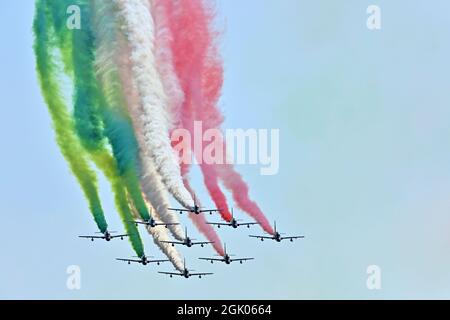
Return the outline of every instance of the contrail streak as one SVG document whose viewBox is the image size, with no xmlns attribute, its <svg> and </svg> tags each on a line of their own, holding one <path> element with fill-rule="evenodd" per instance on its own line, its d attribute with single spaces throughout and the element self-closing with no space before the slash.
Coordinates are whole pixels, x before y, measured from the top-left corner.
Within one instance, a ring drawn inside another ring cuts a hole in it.
<svg viewBox="0 0 450 320">
<path fill-rule="evenodd" d="M 168 210 L 169 204 L 168 193 L 161 179 L 161 177 L 155 168 L 152 158 L 147 150 L 145 140 L 143 124 L 141 120 L 142 110 L 140 106 L 140 101 L 132 73 L 132 65 L 129 58 L 132 53 L 128 44 L 124 36 L 117 33 L 117 39 L 118 45 L 112 48 L 117 56 L 118 66 L 121 81 L 125 95 L 126 103 L 136 135 L 139 147 L 139 156 L 141 165 L 140 169 L 140 182 L 141 188 L 147 199 L 156 210 L 164 223 L 179 223 L 178 216 Z M 179 225 L 169 225 L 168 228 L 177 240 L 182 240 L 184 237 L 182 229 Z"/>
<path fill-rule="evenodd" d="M 170 143 L 168 117 L 166 113 L 167 98 L 159 75 L 155 65 L 154 50 L 154 26 L 152 17 L 148 12 L 148 0 L 113 0 L 117 4 L 119 17 L 123 19 L 123 27 L 132 52 L 130 59 L 132 66 L 133 74 L 141 102 L 142 112 L 141 118 L 144 130 L 146 148 L 153 160 L 156 168 L 160 174 L 165 185 L 172 194 L 184 207 L 192 208 L 194 203 L 190 195 L 183 186 L 178 163 Z"/>
<path fill-rule="evenodd" d="M 97 51 L 96 58 L 97 75 L 106 101 L 101 105 L 102 109 L 103 121 L 105 128 L 105 134 L 108 138 L 111 144 L 113 153 L 117 161 L 120 176 L 122 177 L 128 193 L 140 215 L 143 220 L 150 220 L 150 214 L 142 196 L 139 180 L 140 165 L 139 158 L 139 150 L 138 145 L 128 113 L 125 106 L 126 100 L 123 95 L 123 89 L 120 79 L 120 75 L 117 65 L 116 57 L 112 48 L 118 45 L 115 36 L 115 21 L 112 3 L 108 1 L 94 0 L 92 3 L 95 13 L 94 20 Z"/>
<path fill-rule="evenodd" d="M 95 73 L 95 46 L 93 32 L 91 25 L 92 17 L 89 8 L 89 0 L 76 0 L 74 3 L 78 5 L 81 9 L 82 24 L 84 27 L 73 35 L 72 57 L 75 88 L 74 107 L 74 117 L 78 134 L 84 146 L 89 152 L 94 162 L 110 182 L 114 196 L 116 206 L 132 245 L 137 255 L 141 256 L 144 251 L 142 242 L 138 231 L 134 223 L 131 223 L 132 216 L 128 204 L 125 187 L 119 173 L 116 160 L 108 153 L 105 144 L 105 139 L 100 109 L 105 103 L 105 99 L 98 85 Z"/>
<path fill-rule="evenodd" d="M 172 51 L 174 55 L 176 70 L 186 96 L 186 100 L 183 106 L 182 117 L 182 126 L 192 132 L 193 121 L 201 121 L 204 130 L 213 129 L 219 129 L 223 121 L 223 117 L 217 106 L 223 82 L 223 71 L 222 62 L 215 41 L 215 34 L 212 30 L 212 20 L 214 16 L 212 9 L 207 7 L 203 0 L 181 1 L 174 7 L 172 1 L 166 0 L 167 11 L 170 15 L 171 26 L 174 37 L 172 44 Z M 222 206 L 226 209 L 221 213 L 223 218 L 228 221 L 232 218 L 226 206 L 226 199 L 218 183 L 219 177 L 224 183 L 226 188 L 230 190 L 237 205 L 255 219 L 263 228 L 267 232 L 273 234 L 272 227 L 256 203 L 249 198 L 249 190 L 247 185 L 231 165 L 212 165 L 202 164 L 201 168 L 204 176 L 205 184 L 213 200 L 218 207 Z M 226 146 L 223 151 L 226 153 Z"/>
<path fill-rule="evenodd" d="M 184 98 L 184 93 L 181 87 L 176 73 L 175 72 L 173 62 L 173 55 L 171 49 L 171 45 L 173 38 L 168 19 L 164 0 L 149 0 L 150 6 L 150 12 L 154 20 L 155 28 L 155 59 L 157 68 L 161 76 L 163 86 L 167 96 L 168 100 L 167 108 L 171 123 L 171 129 L 173 129 L 180 120 L 180 112 Z"/>
<path fill-rule="evenodd" d="M 88 161 L 86 153 L 80 144 L 75 133 L 74 126 L 66 105 L 60 91 L 59 82 L 59 75 L 61 68 L 54 60 L 57 40 L 55 36 L 55 31 L 51 24 L 52 19 L 47 9 L 48 2 L 43 0 L 38 0 L 36 6 L 36 14 L 33 27 L 35 36 L 35 42 L 34 46 L 36 57 L 36 65 L 42 93 L 48 108 L 53 124 L 57 142 L 64 157 L 67 161 L 72 172 L 78 181 L 89 204 L 89 208 L 100 231 L 104 233 L 107 229 L 107 225 L 98 194 L 97 187 L 97 181 L 95 173 L 90 167 Z"/>
<path fill-rule="evenodd" d="M 177 249 L 170 244 L 161 242 L 162 241 L 171 241 L 171 240 L 165 228 L 161 227 L 157 227 L 145 226 L 147 231 L 153 238 L 154 242 L 160 249 L 169 259 L 170 261 L 177 270 L 182 271 L 184 268 L 183 259 Z M 148 203 L 149 208 L 153 213 L 153 217 L 156 219 L 161 219 L 158 213 L 154 209 L 153 211 L 151 205 L 152 204 Z M 132 210 L 136 219 L 140 216 L 133 207 Z"/>
<path fill-rule="evenodd" d="M 212 226 L 206 223 L 206 220 L 203 214 L 197 215 L 190 212 L 189 216 L 192 221 L 197 228 L 208 240 L 208 241 L 213 242 L 212 246 L 216 251 L 219 255 L 223 256 L 224 254 L 223 246 L 219 237 Z M 189 183 L 188 178 L 189 166 L 185 164 L 181 164 L 181 172 L 183 177 L 183 181 L 187 190 L 191 193 L 192 197 L 196 198 L 194 192 Z M 200 203 L 197 204 L 200 205 Z"/>
<path fill-rule="evenodd" d="M 194 137 L 194 121 L 209 119 L 209 114 L 201 114 L 208 110 L 202 110 L 204 102 L 202 83 L 203 70 L 205 67 L 209 47 L 213 40 L 213 36 L 208 28 L 208 23 L 211 18 L 203 6 L 202 1 L 189 1 L 181 2 L 176 5 L 170 0 L 158 0 L 161 6 L 164 6 L 165 11 L 173 39 L 170 43 L 172 47 L 169 49 L 173 54 L 175 69 L 185 95 L 185 99 L 179 111 L 180 117 L 178 126 L 187 129 Z M 204 156 L 201 149 L 200 154 L 196 154 L 197 159 L 204 177 L 204 183 L 209 193 L 217 208 L 221 209 L 220 213 L 223 219 L 227 221 L 231 221 L 231 214 L 225 196 L 221 190 L 219 185 L 218 176 L 214 166 L 205 164 L 200 157 Z M 191 149 L 194 149 L 192 141 Z"/>
<path fill-rule="evenodd" d="M 89 11 L 83 12 L 83 23 L 86 23 L 86 28 L 70 37 L 64 33 L 65 28 L 58 30 L 58 22 L 61 18 L 61 14 L 55 2 L 46 4 L 50 6 L 49 10 L 52 14 L 54 31 L 58 38 L 56 42 L 64 52 L 65 58 L 63 59 L 65 70 L 68 76 L 73 78 L 74 96 L 73 100 L 74 106 L 74 116 L 76 131 L 83 147 L 87 150 L 91 158 L 112 183 L 116 204 L 123 221 L 132 246 L 138 255 L 143 254 L 143 246 L 139 235 L 137 229 L 134 224 L 129 224 L 130 215 L 123 189 L 120 185 L 120 178 L 112 172 L 114 172 L 115 161 L 108 153 L 105 148 L 101 129 L 102 125 L 98 115 L 98 101 L 102 95 L 97 86 L 93 67 L 94 61 L 94 44 L 92 40 L 92 31 L 90 28 L 90 16 Z M 77 0 L 76 4 L 86 10 L 86 1 L 82 0 Z M 78 160 L 80 162 L 81 152 L 78 152 Z M 73 150 L 74 143 L 70 144 Z"/>
</svg>

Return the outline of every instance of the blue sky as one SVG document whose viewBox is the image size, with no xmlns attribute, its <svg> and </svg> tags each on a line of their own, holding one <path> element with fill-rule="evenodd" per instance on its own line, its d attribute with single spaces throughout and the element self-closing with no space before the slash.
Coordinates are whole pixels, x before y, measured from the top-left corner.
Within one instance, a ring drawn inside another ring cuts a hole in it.
<svg viewBox="0 0 450 320">
<path fill-rule="evenodd" d="M 306 234 L 306 239 L 295 243 L 261 243 L 248 238 L 246 230 L 219 230 L 231 253 L 254 256 L 256 260 L 243 265 L 210 265 L 195 258 L 214 254 L 211 248 L 182 249 L 190 267 L 200 271 L 213 271 L 215 275 L 207 279 L 168 279 L 157 274 L 154 267 L 129 266 L 115 262 L 113 258 L 132 255 L 128 242 L 93 243 L 81 241 L 75 236 L 96 231 L 86 204 L 55 143 L 50 121 L 37 85 L 32 47 L 33 0 L 0 2 L 0 37 L 4 44 L 0 53 L 2 64 L 0 84 L 3 101 L 0 111 L 1 168 L 0 197 L 1 233 L 0 298 L 133 299 L 261 298 L 265 299 L 332 298 L 450 298 L 450 292 L 450 125 L 450 91 L 448 85 L 450 46 L 449 2 L 437 0 L 413 4 L 409 1 L 313 1 L 281 0 L 218 1 L 219 24 L 224 27 L 222 46 L 226 75 L 221 106 L 226 116 L 225 128 L 280 128 L 281 142 L 279 175 L 261 177 L 258 166 L 238 167 L 250 186 L 251 194 L 271 220 L 276 219 L 282 232 Z M 101 195 L 111 228 L 121 230 L 108 184 L 102 179 Z M 366 7 L 371 4 L 380 5 L 382 15 L 382 30 L 370 32 L 366 27 Z M 373 264 L 380 266 L 382 273 L 382 290 L 371 291 L 366 288 L 366 267 Z M 66 288 L 66 267 L 79 264 L 82 272 L 82 290 L 72 291 Z M 193 172 L 194 184 L 205 204 L 211 204 L 202 185 L 199 172 Z M 147 253 L 161 255 L 150 239 L 145 237 Z M 192 226 L 191 233 L 200 238 Z"/>
</svg>

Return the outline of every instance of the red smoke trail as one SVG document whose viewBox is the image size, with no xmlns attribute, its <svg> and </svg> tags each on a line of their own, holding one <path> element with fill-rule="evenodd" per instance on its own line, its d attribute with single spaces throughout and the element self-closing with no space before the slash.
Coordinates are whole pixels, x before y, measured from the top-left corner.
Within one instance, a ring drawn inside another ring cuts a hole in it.
<svg viewBox="0 0 450 320">
<path fill-rule="evenodd" d="M 171 0 L 164 1 L 168 21 L 172 32 L 172 40 L 171 46 L 173 55 L 175 70 L 178 76 L 185 98 L 180 111 L 181 116 L 179 126 L 185 128 L 193 135 L 194 130 L 193 125 L 195 120 L 204 120 L 197 114 L 198 106 L 202 106 L 202 87 L 201 78 L 208 47 L 212 39 L 210 33 L 207 31 L 209 18 L 206 14 L 201 1 L 182 1 L 175 6 Z M 218 176 L 217 172 L 213 166 L 202 163 L 201 154 L 195 155 L 199 161 L 204 178 L 204 182 L 209 193 L 217 208 L 221 209 L 220 214 L 224 220 L 230 221 L 232 217 L 227 204 L 225 196 L 219 187 Z M 191 148 L 194 149 L 192 144 Z"/>
<path fill-rule="evenodd" d="M 174 56 L 174 64 L 185 95 L 185 100 L 181 111 L 182 127 L 189 130 L 192 134 L 194 120 L 201 121 L 205 130 L 215 128 L 219 129 L 224 120 L 217 106 L 223 82 L 223 68 L 214 39 L 218 37 L 211 28 L 214 15 L 202 0 L 181 1 L 174 7 L 171 0 L 166 0 L 168 14 L 173 36 L 172 49 Z M 218 184 L 218 176 L 224 183 L 226 188 L 230 190 L 237 205 L 255 219 L 267 233 L 273 234 L 273 230 L 270 224 L 256 203 L 249 198 L 247 185 L 231 165 L 201 165 L 205 183 L 213 200 L 219 208 L 226 202 L 225 197 Z M 231 217 L 227 207 L 226 212 L 222 212 L 222 217 L 229 222 Z"/>
<path fill-rule="evenodd" d="M 209 241 L 213 242 L 212 246 L 216 251 L 219 255 L 224 256 L 225 254 L 221 241 L 214 229 L 211 225 L 207 224 L 205 218 L 203 214 L 198 215 L 190 213 L 189 217 L 200 231 Z M 188 179 L 189 165 L 183 164 L 181 166 L 181 172 L 185 188 L 189 191 L 195 200 L 195 194 L 190 185 Z M 200 203 L 197 204 L 200 205 Z"/>
<path fill-rule="evenodd" d="M 179 88 L 181 83 L 178 83 L 179 77 L 178 73 L 170 69 L 169 64 L 173 62 L 174 57 L 171 45 L 174 43 L 174 40 L 170 23 L 172 18 L 168 13 L 178 9 L 178 4 L 173 5 L 172 0 L 150 0 L 151 5 L 157 31 L 156 44 L 157 49 L 160 53 L 161 62 L 166 65 L 162 72 L 162 76 L 166 79 L 166 88 L 169 98 L 169 109 L 172 115 L 175 127 L 183 127 L 183 122 L 194 123 L 194 111 L 191 107 L 191 101 L 192 91 L 185 88 Z M 219 255 L 224 255 L 223 247 L 220 239 L 212 226 L 207 224 L 203 215 L 188 214 L 197 228 L 209 241 L 213 242 L 213 247 Z M 194 193 L 188 181 L 188 174 L 191 166 L 182 163 L 180 167 L 184 185 L 194 198 Z M 190 52 L 190 48 L 184 48 L 179 52 L 179 57 L 185 58 L 179 63 L 189 67 L 190 62 L 188 60 L 190 55 L 183 56 L 186 52 Z M 188 33 L 183 33 L 182 37 L 188 37 L 192 36 Z M 184 79 L 189 79 L 189 71 L 187 71 Z M 189 96 L 186 100 L 184 92 L 188 93 Z M 194 42 L 195 38 L 188 38 Z M 182 31 L 183 21 L 180 26 Z M 183 101 L 190 101 L 187 104 Z M 189 129 L 193 130 L 193 126 Z M 171 75 L 172 71 L 175 74 Z M 167 91 L 167 84 L 169 88 Z"/>
<path fill-rule="evenodd" d="M 249 198 L 249 189 L 247 185 L 240 174 L 234 170 L 234 168 L 230 165 L 224 165 L 219 167 L 219 174 L 226 188 L 232 192 L 233 198 L 236 203 L 240 209 L 246 212 L 256 220 L 266 232 L 270 234 L 274 234 L 274 230 L 267 219 L 264 214 L 256 203 Z"/>
<path fill-rule="evenodd" d="M 203 74 L 203 80 L 202 84 L 204 101 L 202 110 L 198 112 L 202 117 L 206 130 L 212 128 L 219 128 L 223 122 L 223 117 L 220 111 L 217 107 L 223 82 L 223 67 L 216 48 L 213 43 L 209 50 L 209 58 Z M 228 164 L 224 164 L 215 166 L 218 175 L 223 182 L 226 188 L 232 192 L 233 198 L 239 208 L 246 212 L 256 220 L 267 233 L 271 234 L 275 233 L 271 225 L 257 204 L 249 198 L 249 188 L 240 174 L 236 171 L 232 165 Z M 226 146 L 224 152 L 226 154 Z"/>
</svg>

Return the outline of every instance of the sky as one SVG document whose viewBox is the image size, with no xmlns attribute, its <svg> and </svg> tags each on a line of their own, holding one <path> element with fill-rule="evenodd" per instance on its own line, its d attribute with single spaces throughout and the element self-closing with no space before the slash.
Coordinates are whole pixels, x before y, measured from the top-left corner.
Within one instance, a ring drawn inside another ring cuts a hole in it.
<svg viewBox="0 0 450 320">
<path fill-rule="evenodd" d="M 450 91 L 448 85 L 450 46 L 450 2 L 437 0 L 413 3 L 409 1 L 345 1 L 257 0 L 237 1 L 217 0 L 218 24 L 222 31 L 221 46 L 225 69 L 225 83 L 220 105 L 226 117 L 224 128 L 280 129 L 280 170 L 275 176 L 261 176 L 258 166 L 237 166 L 250 186 L 251 196 L 282 232 L 305 235 L 305 239 L 292 243 L 262 242 L 247 237 L 248 233 L 261 233 L 260 228 L 218 231 L 231 253 L 255 257 L 253 262 L 228 266 L 203 262 L 196 257 L 214 255 L 212 248 L 181 248 L 189 268 L 216 274 L 206 279 L 170 279 L 156 273 L 156 269 L 170 272 L 170 265 L 144 267 L 119 263 L 114 258 L 133 255 L 128 242 L 115 241 L 110 243 L 83 241 L 76 236 L 96 231 L 81 191 L 57 148 L 49 117 L 38 87 L 32 45 L 33 0 L 0 1 L 1 74 L 0 143 L 2 147 L 0 185 L 0 298 L 7 299 L 353 299 L 385 299 L 450 298 Z M 99 187 L 110 226 L 120 232 L 121 226 L 108 184 L 102 179 Z M 373 3 L 381 8 L 381 30 L 368 30 L 366 8 Z M 81 290 L 67 289 L 67 268 L 72 265 L 80 266 Z M 381 289 L 367 289 L 367 266 L 376 265 L 381 271 Z M 191 176 L 204 205 L 212 205 L 202 184 L 200 172 L 195 169 Z M 163 257 L 150 238 L 144 236 L 147 254 Z M 194 238 L 203 239 L 185 217 L 181 217 Z M 236 210 L 239 219 L 248 217 Z"/>
</svg>

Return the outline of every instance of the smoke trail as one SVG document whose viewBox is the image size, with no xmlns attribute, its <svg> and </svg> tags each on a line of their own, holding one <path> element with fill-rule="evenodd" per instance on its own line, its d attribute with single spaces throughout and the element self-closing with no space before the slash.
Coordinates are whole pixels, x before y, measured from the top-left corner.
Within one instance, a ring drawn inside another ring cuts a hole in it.
<svg viewBox="0 0 450 320">
<path fill-rule="evenodd" d="M 91 14 L 89 9 L 88 0 L 77 0 L 73 2 L 81 8 L 82 29 L 74 33 L 72 39 L 72 55 L 74 83 L 74 115 L 77 132 L 83 145 L 89 152 L 94 162 L 97 166 L 104 174 L 110 182 L 114 194 L 115 204 L 123 222 L 130 241 L 137 255 L 142 256 L 144 249 L 138 231 L 134 223 L 129 222 L 133 219 L 130 211 L 124 187 L 117 168 L 117 164 L 114 158 L 110 155 L 105 146 L 105 140 L 100 111 L 100 105 L 105 103 L 103 95 L 97 83 L 95 73 L 95 46 L 92 28 L 91 27 Z"/>
<path fill-rule="evenodd" d="M 209 118 L 207 114 L 200 114 L 206 110 L 200 110 L 203 104 L 202 87 L 202 74 L 207 56 L 209 46 L 212 41 L 212 36 L 208 29 L 208 21 L 209 17 L 199 1 L 186 1 L 174 6 L 172 2 L 167 0 L 157 0 L 164 9 L 165 14 L 169 15 L 167 19 L 170 23 L 170 27 L 173 39 L 171 43 L 172 47 L 166 50 L 173 52 L 173 57 L 176 71 L 185 95 L 185 100 L 180 113 L 181 117 L 178 125 L 188 130 L 194 136 L 194 130 L 193 125 L 195 120 L 201 120 Z M 221 209 L 220 213 L 223 219 L 227 221 L 231 221 L 231 216 L 225 196 L 219 186 L 217 173 L 214 166 L 204 164 L 201 158 L 202 152 L 196 156 L 204 177 L 204 182 L 206 187 L 217 208 Z"/>
<path fill-rule="evenodd" d="M 203 73 L 202 89 L 204 101 L 201 111 L 198 112 L 202 118 L 206 130 L 213 128 L 219 129 L 223 121 L 223 117 L 220 111 L 217 107 L 223 83 L 223 69 L 221 60 L 219 56 L 218 51 L 214 43 L 211 43 L 207 57 L 206 64 Z M 215 170 L 215 174 L 219 176 L 226 188 L 232 192 L 233 198 L 238 207 L 247 213 L 257 221 L 266 232 L 273 235 L 273 229 L 269 222 L 257 204 L 249 198 L 249 188 L 239 173 L 235 171 L 234 167 L 229 164 L 221 164 L 207 169 L 206 171 Z M 224 143 L 224 153 L 226 158 L 226 147 Z"/>
<path fill-rule="evenodd" d="M 118 8 L 118 15 L 124 22 L 123 27 L 132 51 L 130 59 L 133 66 L 133 74 L 141 102 L 143 124 L 146 148 L 153 160 L 157 170 L 161 175 L 163 182 L 176 199 L 185 207 L 192 208 L 194 204 L 192 198 L 183 185 L 178 164 L 171 147 L 168 135 L 169 126 L 166 111 L 167 98 L 159 75 L 155 67 L 154 48 L 154 28 L 152 16 L 150 15 L 147 0 L 114 0 Z"/>
<path fill-rule="evenodd" d="M 149 0 L 150 6 L 150 13 L 154 19 L 155 27 L 155 59 L 157 68 L 161 76 L 163 86 L 168 98 L 168 109 L 171 122 L 171 130 L 180 122 L 180 112 L 184 98 L 184 93 L 181 87 L 174 69 L 173 61 L 173 57 L 171 49 L 171 45 L 173 38 L 170 28 L 167 15 L 166 8 L 164 4 L 164 0 Z"/>
<path fill-rule="evenodd" d="M 152 162 L 147 162 L 143 165 L 145 165 L 147 174 L 141 178 L 141 183 L 142 189 L 146 196 L 148 201 L 154 204 L 155 211 L 159 214 L 158 215 L 164 223 L 180 223 L 180 222 L 176 214 L 172 213 L 167 209 L 169 206 L 169 202 L 168 195 L 161 180 L 159 175 L 156 171 L 154 167 L 147 167 L 152 166 Z M 184 234 L 180 225 L 169 225 L 168 228 L 176 239 L 180 241 L 184 239 Z"/>
<path fill-rule="evenodd" d="M 129 59 L 131 52 L 127 42 L 123 35 L 118 32 L 117 37 L 117 45 L 109 49 L 115 54 L 127 107 L 132 120 L 133 127 L 138 141 L 139 149 L 139 156 L 141 163 L 140 181 L 142 190 L 148 201 L 151 201 L 152 205 L 156 210 L 164 223 L 179 223 L 178 216 L 168 210 L 169 204 L 168 193 L 163 183 L 159 174 L 156 170 L 153 161 L 146 148 L 143 131 L 143 125 L 141 119 L 141 112 L 139 96 L 136 90 L 136 86 L 133 80 L 132 71 L 132 66 Z M 178 241 L 184 239 L 184 235 L 182 229 L 179 225 L 171 225 L 167 227 Z"/>
<path fill-rule="evenodd" d="M 158 69 L 162 77 L 163 83 L 165 90 L 168 94 L 169 100 L 169 109 L 172 117 L 173 128 L 181 123 L 181 110 L 184 100 L 184 94 L 174 69 L 171 45 L 174 39 L 169 24 L 167 13 L 168 8 L 165 0 L 150 0 L 153 16 L 155 21 L 156 33 L 156 58 Z M 218 187 L 217 176 L 204 176 L 204 181 L 210 194 L 215 201 L 216 206 L 221 209 L 225 218 L 231 219 L 231 214 L 227 215 L 228 207 L 225 197 Z M 216 251 L 222 251 L 219 239 L 213 228 L 206 224 L 206 220 L 201 216 L 189 215 L 196 226 L 210 241 L 214 241 Z M 193 196 L 193 192 L 188 184 L 187 188 Z M 189 167 L 185 167 L 186 173 Z"/>
<path fill-rule="evenodd" d="M 211 225 L 207 224 L 204 215 L 197 215 L 192 213 L 188 215 L 192 221 L 197 228 L 209 241 L 213 242 L 212 246 L 216 251 L 219 255 L 224 256 L 224 252 L 222 244 L 220 239 L 214 229 Z M 194 192 L 189 183 L 188 179 L 189 166 L 186 164 L 181 164 L 181 171 L 183 178 L 183 182 L 186 188 L 191 194 L 193 198 L 196 198 Z M 198 205 L 202 205 L 199 202 Z"/>
<path fill-rule="evenodd" d="M 172 46 L 165 49 L 173 54 L 172 61 L 180 81 L 184 80 L 182 88 L 186 95 L 186 99 L 182 105 L 177 105 L 176 102 L 172 104 L 172 113 L 180 115 L 179 119 L 173 119 L 180 121 L 177 125 L 186 128 L 192 133 L 192 128 L 187 128 L 193 125 L 194 117 L 191 101 L 191 96 L 196 92 L 191 90 L 196 88 L 190 84 L 194 84 L 191 80 L 195 81 L 195 78 L 189 79 L 193 69 L 197 69 L 194 64 L 196 55 L 202 52 L 195 51 L 195 47 L 190 46 L 195 42 L 203 39 L 191 29 L 185 29 L 183 22 L 179 23 L 180 17 L 176 17 L 173 12 L 175 9 L 170 1 L 158 0 L 154 5 L 161 6 L 165 9 L 157 11 L 159 15 L 166 14 L 166 19 L 159 18 L 167 23 L 169 21 L 169 30 L 172 34 L 168 38 L 174 41 L 163 42 L 159 42 L 159 46 L 170 45 Z M 220 240 L 215 231 L 210 225 L 206 224 L 205 218 L 201 215 L 190 214 L 189 216 L 201 233 L 210 241 L 214 242 L 213 247 L 219 254 L 223 255 L 223 249 Z M 190 187 L 188 180 L 189 164 L 181 164 L 181 172 L 185 186 L 190 192 L 192 196 L 195 194 Z M 187 20 L 192 19 L 195 23 L 196 17 L 194 15 L 185 14 L 182 18 Z M 179 8 L 188 3 L 186 1 L 176 7 Z"/>
<path fill-rule="evenodd" d="M 153 238 L 154 242 L 167 257 L 168 257 L 170 261 L 177 270 L 182 271 L 184 268 L 183 260 L 180 254 L 177 249 L 170 244 L 161 242 L 162 241 L 171 241 L 165 228 L 159 227 L 154 227 L 146 226 L 147 231 Z M 155 210 L 152 210 L 154 219 L 158 219 L 162 218 L 158 214 Z M 135 217 L 138 217 L 138 213 L 133 210 Z M 149 209 L 152 206 L 148 203 Z"/>
<path fill-rule="evenodd" d="M 223 121 L 221 113 L 217 106 L 223 82 L 223 66 L 214 40 L 216 36 L 212 30 L 212 22 L 214 15 L 202 0 L 194 0 L 192 1 L 184 1 L 167 12 L 172 12 L 172 27 L 174 36 L 179 35 L 172 41 L 176 68 L 188 101 L 188 97 L 192 100 L 190 106 L 187 101 L 184 106 L 183 119 L 183 126 L 192 132 L 192 125 L 193 119 L 188 116 L 195 114 L 195 120 L 201 121 L 205 130 L 212 129 L 219 129 Z M 209 193 L 218 207 L 225 205 L 225 197 L 219 187 L 217 179 L 219 178 L 223 181 L 226 188 L 230 190 L 237 205 L 255 219 L 263 228 L 267 232 L 272 234 L 273 230 L 266 218 L 256 203 L 249 198 L 247 185 L 231 165 L 208 165 L 204 164 L 201 167 Z M 227 213 L 221 216 L 227 221 L 230 217 Z M 200 41 L 192 41 L 191 36 Z M 167 1 L 169 8 L 171 2 Z"/>
<path fill-rule="evenodd" d="M 37 71 L 40 83 L 42 93 L 46 102 L 53 124 L 58 145 L 72 172 L 78 181 L 88 201 L 90 210 L 98 227 L 101 232 L 107 231 L 107 225 L 98 194 L 96 176 L 89 166 L 86 155 L 76 136 L 71 119 L 66 106 L 60 92 L 59 81 L 60 65 L 54 62 L 57 40 L 55 35 L 55 31 L 50 22 L 51 16 L 47 8 L 47 1 L 43 0 L 36 1 L 36 13 L 33 28 L 35 36 L 34 51 L 35 49 Z"/>
<path fill-rule="evenodd" d="M 198 112 L 202 119 L 206 130 L 212 128 L 219 129 L 223 121 L 223 117 L 217 106 L 223 83 L 223 68 L 221 59 L 219 55 L 218 50 L 214 42 L 212 42 L 209 47 L 202 80 L 202 89 L 204 102 L 201 108 Z M 249 188 L 239 173 L 235 171 L 234 167 L 229 164 L 221 164 L 205 170 L 215 170 L 214 174 L 218 175 L 227 189 L 231 191 L 234 200 L 238 207 L 246 212 L 258 222 L 264 230 L 270 234 L 274 233 L 271 225 L 259 207 L 249 196 Z M 224 142 L 224 153 L 226 158 L 226 147 Z M 211 21 L 209 24 L 209 30 L 211 30 Z M 208 15 L 212 18 L 212 13 Z"/>
<path fill-rule="evenodd" d="M 61 55 L 61 59 L 64 64 L 64 67 L 67 74 L 71 74 L 73 70 L 72 59 L 72 51 L 71 49 L 73 32 L 67 28 L 66 24 L 67 22 L 67 17 L 66 12 L 68 7 L 73 3 L 69 0 L 62 0 L 58 1 L 47 1 L 47 8 L 51 16 L 53 27 L 53 31 L 56 38 L 56 46 L 60 49 Z"/>
<path fill-rule="evenodd" d="M 133 219 L 133 215 L 129 205 L 126 190 L 124 186 L 117 167 L 117 163 L 111 155 L 104 151 L 100 151 L 96 152 L 92 152 L 92 156 L 95 162 L 102 170 L 110 182 L 114 195 L 115 203 L 131 243 L 134 250 L 137 256 L 141 257 L 145 254 L 142 241 L 135 223 L 131 222 Z"/>
<path fill-rule="evenodd" d="M 105 134 L 108 138 L 112 147 L 113 153 L 118 165 L 119 173 L 123 180 L 127 191 L 142 219 L 149 220 L 150 216 L 141 192 L 138 176 L 140 169 L 138 145 L 129 116 L 125 107 L 126 100 L 123 96 L 123 90 L 120 80 L 120 75 L 117 69 L 115 58 L 111 49 L 117 44 L 114 33 L 115 27 L 111 5 L 109 1 L 96 0 L 92 2 L 94 14 L 95 35 L 97 48 L 96 60 L 97 74 L 106 101 L 100 104 L 100 109 L 105 129 Z"/>
<path fill-rule="evenodd" d="M 231 165 L 224 165 L 219 167 L 219 175 L 223 182 L 226 188 L 232 192 L 233 198 L 239 208 L 246 212 L 256 220 L 266 232 L 270 234 L 274 234 L 273 229 L 266 217 L 257 204 L 249 198 L 249 189 L 247 185 L 244 181 L 241 175 L 235 171 Z"/>
</svg>

